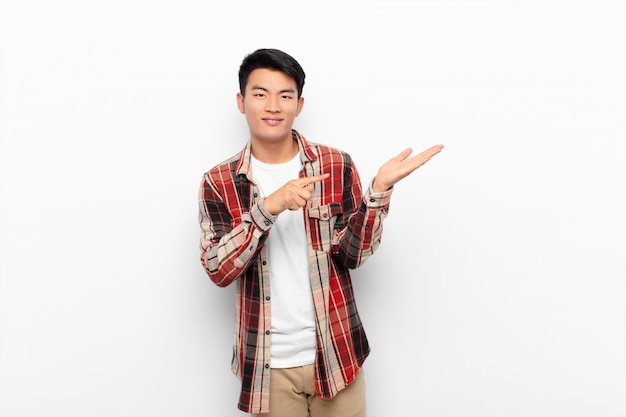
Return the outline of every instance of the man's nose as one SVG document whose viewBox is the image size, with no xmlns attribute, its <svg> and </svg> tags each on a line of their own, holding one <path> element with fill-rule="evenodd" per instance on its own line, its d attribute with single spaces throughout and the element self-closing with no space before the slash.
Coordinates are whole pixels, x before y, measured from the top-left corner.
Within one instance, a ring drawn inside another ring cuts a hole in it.
<svg viewBox="0 0 626 417">
<path fill-rule="evenodd" d="M 268 96 L 266 103 L 265 110 L 273 113 L 281 111 L 279 97 L 275 96 Z"/>
</svg>

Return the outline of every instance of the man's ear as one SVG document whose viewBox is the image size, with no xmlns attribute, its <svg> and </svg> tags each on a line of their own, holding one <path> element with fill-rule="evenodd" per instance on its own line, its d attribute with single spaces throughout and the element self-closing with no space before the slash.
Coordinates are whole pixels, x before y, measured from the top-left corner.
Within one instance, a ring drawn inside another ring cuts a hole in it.
<svg viewBox="0 0 626 417">
<path fill-rule="evenodd" d="M 304 97 L 300 97 L 298 100 L 298 106 L 297 110 L 296 117 L 299 115 L 303 108 L 304 104 Z"/>
<path fill-rule="evenodd" d="M 236 97 L 237 103 L 238 108 L 241 114 L 245 114 L 244 97 L 240 92 L 238 92 Z"/>
</svg>

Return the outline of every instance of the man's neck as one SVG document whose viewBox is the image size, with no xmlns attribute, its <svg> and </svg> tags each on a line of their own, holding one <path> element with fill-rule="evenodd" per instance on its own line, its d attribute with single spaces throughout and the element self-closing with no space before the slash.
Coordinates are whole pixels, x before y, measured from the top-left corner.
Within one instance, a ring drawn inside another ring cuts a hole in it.
<svg viewBox="0 0 626 417">
<path fill-rule="evenodd" d="M 259 161 L 270 164 L 277 164 L 290 161 L 299 151 L 298 143 L 290 136 L 284 140 L 269 143 L 264 141 L 251 139 L 251 151 L 253 156 Z"/>
</svg>

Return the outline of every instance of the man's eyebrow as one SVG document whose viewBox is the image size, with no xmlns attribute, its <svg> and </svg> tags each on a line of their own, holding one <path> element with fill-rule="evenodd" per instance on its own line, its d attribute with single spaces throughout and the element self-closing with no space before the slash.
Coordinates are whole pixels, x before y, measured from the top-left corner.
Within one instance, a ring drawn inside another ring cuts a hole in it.
<svg viewBox="0 0 626 417">
<path fill-rule="evenodd" d="M 265 87 L 258 85 L 253 85 L 252 87 L 251 85 L 251 90 L 261 90 L 267 92 L 270 90 Z M 296 91 L 292 88 L 287 88 L 279 91 L 279 93 L 296 93 Z"/>
</svg>

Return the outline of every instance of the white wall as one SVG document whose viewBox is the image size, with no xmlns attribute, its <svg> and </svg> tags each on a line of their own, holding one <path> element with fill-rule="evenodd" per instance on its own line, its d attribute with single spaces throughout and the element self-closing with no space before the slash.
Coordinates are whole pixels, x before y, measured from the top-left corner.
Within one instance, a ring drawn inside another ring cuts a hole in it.
<svg viewBox="0 0 626 417">
<path fill-rule="evenodd" d="M 0 417 L 152 417 L 237 416 L 238 381 L 229 371 L 233 325 L 232 288 L 219 289 L 206 278 L 198 258 L 197 190 L 203 171 L 243 148 L 248 130 L 235 105 L 238 66 L 244 55 L 259 47 L 277 47 L 294 55 L 307 71 L 306 106 L 295 126 L 310 140 L 332 144 L 352 154 L 366 183 L 381 163 L 409 145 L 417 151 L 440 142 L 447 146 L 439 156 L 396 187 L 381 250 L 354 274 L 359 305 L 374 351 L 366 363 L 370 417 L 626 416 L 626 194 L 626 4 L 622 1 L 321 1 L 279 2 L 174 0 L 2 1 L 0 8 Z"/>
</svg>

